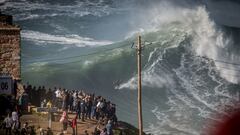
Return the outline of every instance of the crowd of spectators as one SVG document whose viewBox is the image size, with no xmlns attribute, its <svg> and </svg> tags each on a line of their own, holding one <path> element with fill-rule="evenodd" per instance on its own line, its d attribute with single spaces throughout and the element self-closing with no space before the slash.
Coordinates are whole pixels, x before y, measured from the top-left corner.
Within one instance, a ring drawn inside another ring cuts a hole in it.
<svg viewBox="0 0 240 135">
<path fill-rule="evenodd" d="M 48 103 L 51 103 L 51 107 L 57 108 L 58 112 L 62 112 L 62 116 L 59 121 L 63 124 L 63 133 L 66 133 L 68 125 L 73 128 L 73 133 L 74 135 L 74 130 L 77 120 L 83 122 L 87 119 L 99 121 L 95 131 L 91 133 L 94 135 L 113 135 L 113 130 L 112 132 L 113 127 L 117 125 L 116 105 L 107 100 L 101 96 L 97 96 L 93 93 L 87 93 L 82 90 L 70 90 L 59 88 L 47 89 L 43 86 L 37 87 L 28 85 L 23 87 L 24 91 L 19 97 L 16 101 L 17 105 L 15 106 L 14 110 L 8 112 L 4 120 L 4 126 L 6 135 L 11 133 L 18 134 L 22 134 L 24 135 L 28 133 L 33 132 L 26 122 L 21 129 L 21 123 L 19 118 L 23 113 L 28 111 L 29 106 L 46 107 Z M 68 117 L 68 113 L 76 114 L 75 119 L 71 120 Z M 87 131 L 84 133 L 87 135 Z"/>
<path fill-rule="evenodd" d="M 19 109 L 15 109 L 11 112 L 9 111 L 8 110 L 7 115 L 4 119 L 3 122 L 2 122 L 0 127 L 5 130 L 4 134 L 7 135 L 12 135 L 10 134 L 19 135 L 36 135 L 35 127 L 33 126 L 29 126 L 27 122 L 23 124 L 22 125 L 20 119 L 21 115 L 18 110 Z"/>
</svg>

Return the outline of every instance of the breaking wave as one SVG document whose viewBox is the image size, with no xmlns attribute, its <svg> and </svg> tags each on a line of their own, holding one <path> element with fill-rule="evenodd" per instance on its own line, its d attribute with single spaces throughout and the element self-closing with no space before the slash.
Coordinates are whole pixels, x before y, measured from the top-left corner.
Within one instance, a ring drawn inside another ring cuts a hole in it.
<svg viewBox="0 0 240 135">
<path fill-rule="evenodd" d="M 62 25 L 55 23 L 48 23 L 54 27 L 54 30 L 67 31 L 68 34 L 63 35 L 57 33 L 53 34 L 31 30 L 23 30 L 21 34 L 25 41 L 30 41 L 36 44 L 43 45 L 55 44 L 80 46 L 77 48 L 63 50 L 58 54 L 49 54 L 50 59 L 31 59 L 30 66 L 22 69 L 23 81 L 34 81 L 29 83 L 51 86 L 62 86 L 75 89 L 82 88 L 89 89 L 104 96 L 117 104 L 119 118 L 127 121 L 136 125 L 136 90 L 137 86 L 136 55 L 136 50 L 131 48 L 131 44 L 136 41 L 137 34 L 141 33 L 143 40 L 152 44 L 144 46 L 142 68 L 143 102 L 144 110 L 143 108 L 144 124 L 144 128 L 147 133 L 152 133 L 158 135 L 164 134 L 195 135 L 201 134 L 209 126 L 203 123 L 209 120 L 218 121 L 219 119 L 212 114 L 228 115 L 226 111 L 221 108 L 225 105 L 233 106 L 234 102 L 238 100 L 236 88 L 240 87 L 235 85 L 240 82 L 238 66 L 240 59 L 239 50 L 235 47 L 231 37 L 225 35 L 224 31 L 210 19 L 209 14 L 204 6 L 181 7 L 170 2 L 162 1 L 160 3 L 154 4 L 149 8 L 134 9 L 134 13 L 129 21 L 135 26 L 127 27 L 131 29 L 124 35 L 125 39 L 118 42 L 113 42 L 106 40 L 94 40 L 98 38 L 81 37 L 77 34 L 70 33 L 69 24 Z M 6 8 L 13 6 L 23 7 L 24 11 L 17 16 L 17 21 L 40 19 L 51 17 L 56 17 L 68 15 L 72 18 L 93 15 L 93 21 L 97 17 L 112 14 L 114 8 L 100 0 L 97 4 L 90 1 L 78 2 L 74 5 L 56 5 L 56 8 L 49 4 L 33 3 L 26 1 L 29 4 L 23 4 L 16 2 L 10 2 L 5 5 Z M 25 13 L 32 10 L 51 11 L 51 14 L 42 13 Z M 115 16 L 104 19 L 115 20 Z M 125 23 L 125 19 L 119 19 Z M 51 51 L 46 47 L 45 51 Z M 67 54 L 73 55 L 68 57 Z"/>
<path fill-rule="evenodd" d="M 95 46 L 100 46 L 109 44 L 113 44 L 112 43 L 111 41 L 98 41 L 91 38 L 83 37 L 82 37 L 78 35 L 50 35 L 50 34 L 33 31 L 27 30 L 23 30 L 21 33 L 23 39 L 27 41 L 31 41 L 35 43 L 40 44 L 46 45 L 53 44 L 71 45 L 74 45 L 78 47 Z"/>
</svg>

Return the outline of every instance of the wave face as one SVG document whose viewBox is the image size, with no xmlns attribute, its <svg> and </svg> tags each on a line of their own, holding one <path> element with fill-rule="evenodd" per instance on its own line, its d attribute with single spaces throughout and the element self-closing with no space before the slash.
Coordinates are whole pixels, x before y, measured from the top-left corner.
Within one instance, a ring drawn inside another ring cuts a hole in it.
<svg viewBox="0 0 240 135">
<path fill-rule="evenodd" d="M 223 106 L 233 106 L 238 99 L 239 77 L 238 64 L 240 60 L 239 49 L 230 36 L 227 36 L 221 27 L 216 25 L 211 19 L 204 6 L 187 2 L 170 2 L 163 1 L 144 5 L 145 1 L 141 3 L 130 1 L 107 1 L 103 0 L 87 1 L 63 3 L 67 1 L 60 1 L 56 4 L 49 1 L 34 3 L 30 1 L 9 1 L 4 6 L 5 10 L 12 14 L 19 12 L 16 17 L 17 22 L 23 26 L 22 37 L 22 81 L 32 83 L 30 84 L 63 87 L 70 89 L 86 89 L 90 92 L 94 92 L 98 95 L 102 95 L 117 104 L 117 112 L 120 119 L 137 125 L 137 90 L 136 50 L 130 46 L 136 39 L 137 34 L 141 33 L 143 40 L 153 44 L 145 44 L 143 52 L 142 74 L 143 96 L 143 110 L 144 130 L 148 133 L 159 135 L 196 135 L 203 134 L 211 126 L 205 123 L 212 121 L 219 121 L 219 116 L 229 115 Z M 132 4 L 137 4 L 134 9 L 130 8 Z M 44 22 L 39 25 L 39 21 Z"/>
</svg>

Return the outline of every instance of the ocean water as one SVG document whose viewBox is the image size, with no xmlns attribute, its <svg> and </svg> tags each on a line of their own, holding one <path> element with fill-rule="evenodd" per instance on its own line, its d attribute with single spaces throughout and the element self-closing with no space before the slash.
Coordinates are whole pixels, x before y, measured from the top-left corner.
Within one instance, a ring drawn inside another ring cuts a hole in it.
<svg viewBox="0 0 240 135">
<path fill-rule="evenodd" d="M 48 87 L 59 87 L 77 90 L 85 90 L 103 96 L 117 104 L 117 114 L 119 119 L 137 126 L 137 80 L 136 51 L 135 47 L 130 47 L 136 42 L 138 34 L 142 36 L 144 47 L 142 57 L 143 61 L 142 66 L 143 106 L 144 131 L 157 135 L 194 135 L 205 134 L 206 129 L 211 128 L 210 121 L 219 122 L 219 116 L 225 116 L 229 114 L 223 106 L 234 106 L 239 99 L 239 66 L 240 57 L 239 49 L 231 34 L 227 34 L 226 29 L 213 20 L 206 6 L 200 2 L 188 0 L 180 2 L 174 1 L 134 1 L 94 0 L 72 1 L 59 0 L 55 1 L 49 0 L 32 1 L 28 0 L 8 0 L 1 7 L 2 13 L 13 14 L 15 23 L 22 27 L 21 36 L 21 51 L 22 61 L 21 70 L 23 82 L 35 85 L 44 85 Z"/>
</svg>

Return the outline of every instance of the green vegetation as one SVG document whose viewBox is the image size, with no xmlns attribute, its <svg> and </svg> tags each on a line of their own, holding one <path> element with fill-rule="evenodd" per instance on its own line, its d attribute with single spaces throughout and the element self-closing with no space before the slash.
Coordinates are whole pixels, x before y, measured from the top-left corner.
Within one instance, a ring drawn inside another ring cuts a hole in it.
<svg viewBox="0 0 240 135">
<path fill-rule="evenodd" d="M 118 122 L 119 126 L 118 127 L 114 129 L 114 135 L 138 135 L 138 129 L 132 125 L 128 123 L 121 121 Z M 147 135 L 145 132 L 143 135 Z"/>
</svg>

